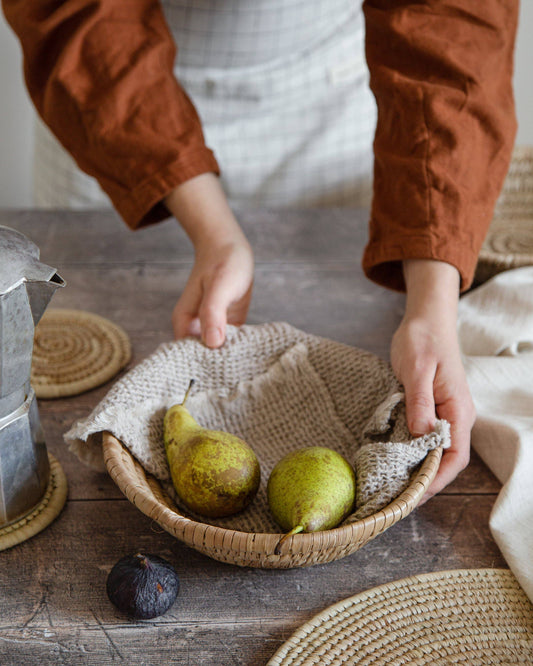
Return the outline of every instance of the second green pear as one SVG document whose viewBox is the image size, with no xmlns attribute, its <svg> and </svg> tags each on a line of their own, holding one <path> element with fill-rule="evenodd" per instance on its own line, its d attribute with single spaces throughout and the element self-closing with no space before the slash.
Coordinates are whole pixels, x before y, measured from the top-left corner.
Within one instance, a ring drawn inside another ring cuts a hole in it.
<svg viewBox="0 0 533 666">
<path fill-rule="evenodd" d="M 193 382 L 191 382 L 182 404 L 173 405 L 166 413 L 164 419 L 164 444 L 174 487 L 182 502 L 191 510 L 203 516 L 216 518 L 231 515 L 244 509 L 251 501 L 257 492 L 260 481 L 260 465 L 254 452 L 244 440 L 227 432 L 206 429 L 198 424 L 185 406 L 186 401 Z"/>
<path fill-rule="evenodd" d="M 269 506 L 274 518 L 283 530 L 289 531 L 285 537 L 301 532 L 312 532 L 330 529 L 336 526 L 352 512 L 355 498 L 355 474 L 351 466 L 344 457 L 335 451 L 326 447 L 315 446 L 297 450 L 288 454 L 278 462 L 271 472 L 267 486 L 267 494 Z"/>
</svg>

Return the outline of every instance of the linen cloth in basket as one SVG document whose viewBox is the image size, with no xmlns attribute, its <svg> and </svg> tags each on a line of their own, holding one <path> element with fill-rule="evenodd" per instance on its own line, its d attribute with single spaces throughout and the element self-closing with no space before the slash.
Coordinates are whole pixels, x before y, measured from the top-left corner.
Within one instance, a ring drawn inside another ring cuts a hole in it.
<svg viewBox="0 0 533 666">
<path fill-rule="evenodd" d="M 228 327 L 226 343 L 220 349 L 212 350 L 193 338 L 164 344 L 116 383 L 92 414 L 74 424 L 64 438 L 72 449 L 85 463 L 102 468 L 101 433 L 108 430 L 124 444 L 148 472 L 156 477 L 185 514 L 196 517 L 181 506 L 172 486 L 163 443 L 163 417 L 169 407 L 182 401 L 191 377 L 197 380 L 186 407 L 200 424 L 206 428 L 226 430 L 243 438 L 256 451 L 261 467 L 261 484 L 257 496 L 249 507 L 238 515 L 209 521 L 214 525 L 243 531 L 280 532 L 267 509 L 266 485 L 271 469 L 289 451 L 313 445 L 327 446 L 344 455 L 357 471 L 356 509 L 347 522 L 365 517 L 384 507 L 407 487 L 412 473 L 430 450 L 450 444 L 449 423 L 437 420 L 434 432 L 414 439 L 407 430 L 402 389 L 388 363 L 368 352 L 303 332 L 285 323 L 269 323 L 254 326 Z"/>
</svg>

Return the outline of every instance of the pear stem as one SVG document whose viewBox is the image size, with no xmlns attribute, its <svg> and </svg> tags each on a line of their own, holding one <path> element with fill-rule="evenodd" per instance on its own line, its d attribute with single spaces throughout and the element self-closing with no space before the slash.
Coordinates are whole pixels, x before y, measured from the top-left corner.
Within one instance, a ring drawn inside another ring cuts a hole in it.
<svg viewBox="0 0 533 666">
<path fill-rule="evenodd" d="M 290 537 L 301 532 L 305 529 L 302 525 L 298 525 L 285 534 L 279 541 L 274 550 L 275 555 L 281 555 L 281 547 L 284 542 Z"/>
<path fill-rule="evenodd" d="M 185 403 L 193 386 L 196 380 L 192 379 L 190 381 L 183 400 L 181 404 L 183 406 L 185 406 Z"/>
</svg>

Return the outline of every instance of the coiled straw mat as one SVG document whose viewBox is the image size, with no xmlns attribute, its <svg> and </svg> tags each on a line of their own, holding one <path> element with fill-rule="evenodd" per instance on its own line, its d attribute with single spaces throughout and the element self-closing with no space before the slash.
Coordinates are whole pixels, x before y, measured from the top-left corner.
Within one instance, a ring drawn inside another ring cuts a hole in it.
<svg viewBox="0 0 533 666">
<path fill-rule="evenodd" d="M 0 551 L 10 548 L 31 538 L 43 530 L 55 520 L 61 512 L 66 502 L 68 489 L 67 480 L 61 465 L 54 456 L 48 453 L 50 468 L 50 474 L 47 488 L 40 502 L 27 514 L 15 522 L 0 528 Z"/>
<path fill-rule="evenodd" d="M 475 277 L 477 283 L 483 282 L 503 271 L 533 264 L 533 146 L 520 146 L 515 148 L 509 171 L 500 196 L 496 204 L 494 216 L 478 258 Z"/>
<path fill-rule="evenodd" d="M 46 311 L 35 330 L 32 366 L 31 383 L 38 398 L 56 398 L 76 395 L 97 387 L 113 378 L 131 359 L 131 348 L 129 339 L 123 328 L 100 316 L 86 311 L 67 309 L 51 309 Z"/>
<path fill-rule="evenodd" d="M 269 661 L 267 666 L 333 666 L 367 664 L 390 666 L 432 664 L 436 665 L 463 664 L 470 666 L 486 666 L 498 664 L 533 664 L 533 606 L 510 571 L 501 569 L 472 569 L 440 572 L 415 576 L 378 587 L 344 600 L 326 609 L 297 630 Z"/>
<path fill-rule="evenodd" d="M 103 433 L 103 446 L 104 460 L 109 474 L 128 499 L 145 514 L 174 536 L 193 548 L 217 560 L 242 566 L 266 568 L 288 568 L 329 562 L 351 554 L 406 516 L 415 508 L 422 498 L 438 470 L 442 452 L 440 447 L 429 452 L 407 488 L 393 501 L 381 510 L 361 520 L 333 529 L 315 533 L 295 534 L 283 548 L 279 555 L 274 552 L 280 538 L 280 534 L 243 532 L 198 522 L 179 513 L 175 503 L 168 497 L 155 477 L 147 473 L 120 441 L 109 433 Z"/>
</svg>

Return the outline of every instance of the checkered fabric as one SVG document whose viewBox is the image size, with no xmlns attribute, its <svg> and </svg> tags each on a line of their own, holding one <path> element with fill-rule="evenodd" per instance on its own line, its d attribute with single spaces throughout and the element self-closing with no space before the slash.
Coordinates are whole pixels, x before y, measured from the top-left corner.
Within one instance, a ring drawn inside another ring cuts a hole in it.
<svg viewBox="0 0 533 666">
<path fill-rule="evenodd" d="M 208 146 L 213 149 L 221 167 L 223 184 L 232 204 L 279 206 L 352 206 L 369 204 L 371 191 L 372 145 L 376 116 L 375 103 L 368 86 L 368 75 L 364 55 L 364 26 L 361 3 L 352 0 L 163 0 L 162 7 L 178 47 L 176 76 L 192 99 L 201 117 Z M 94 180 L 82 173 L 45 127 L 39 122 L 36 133 L 34 185 L 37 206 L 83 208 L 110 205 Z"/>
</svg>

